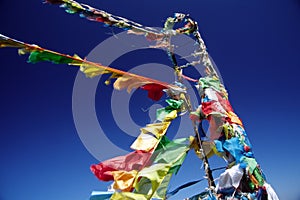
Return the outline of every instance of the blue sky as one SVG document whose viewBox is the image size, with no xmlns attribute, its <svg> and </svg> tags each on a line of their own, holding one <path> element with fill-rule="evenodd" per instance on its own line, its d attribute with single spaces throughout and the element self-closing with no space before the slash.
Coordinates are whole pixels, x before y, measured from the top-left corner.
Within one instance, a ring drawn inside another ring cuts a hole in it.
<svg viewBox="0 0 300 200">
<path fill-rule="evenodd" d="M 163 21 L 175 12 L 189 13 L 199 24 L 201 32 L 209 51 L 222 75 L 226 87 L 230 95 L 230 100 L 237 114 L 242 118 L 256 157 L 267 177 L 268 182 L 273 186 L 281 199 L 298 200 L 300 196 L 298 183 L 300 162 L 297 150 L 299 137 L 298 129 L 300 106 L 299 80 L 300 52 L 300 0 L 259 0 L 247 1 L 195 0 L 188 2 L 166 0 L 138 1 L 95 1 L 87 0 L 82 2 L 149 26 L 158 27 L 163 25 Z M 25 57 L 18 56 L 15 49 L 0 49 L 1 65 L 0 84 L 1 98 L 0 111 L 1 129 L 0 152 L 1 160 L 0 171 L 0 199 L 7 200 L 27 199 L 32 200 L 49 200 L 58 199 L 86 200 L 92 190 L 105 190 L 108 184 L 99 182 L 89 170 L 89 165 L 99 162 L 87 150 L 77 134 L 72 113 L 72 95 L 77 69 L 62 65 L 54 65 L 49 63 L 27 64 Z M 111 35 L 111 29 L 66 13 L 57 7 L 44 4 L 39 1 L 15 1 L 1 0 L 0 22 L 2 34 L 30 43 L 34 43 L 46 48 L 69 54 L 76 53 L 82 57 L 87 56 L 93 48 Z M 97 116 L 106 131 L 113 133 L 110 139 L 119 145 L 125 146 L 130 144 L 130 137 L 126 136 L 110 121 L 111 115 L 109 100 L 112 91 L 111 86 L 105 87 L 99 84 L 95 98 Z M 188 180 L 202 178 L 201 162 L 191 152 L 178 175 L 171 181 L 171 189 Z M 168 58 L 161 52 L 153 52 L 153 59 L 144 52 L 138 52 L 134 55 L 129 54 L 115 61 L 113 65 L 124 67 L 140 65 L 146 62 L 160 62 L 168 65 Z M 138 91 L 132 95 L 136 100 L 130 107 L 130 115 L 141 126 L 150 121 L 147 113 L 139 111 L 138 107 L 147 108 L 154 103 L 141 96 L 146 94 Z M 182 191 L 173 199 L 181 199 L 192 195 L 203 190 L 207 183 L 203 183 Z M 224 165 L 220 158 L 213 162 L 216 167 Z M 103 148 L 103 155 L 111 150 Z M 112 30 L 117 33 L 121 32 L 117 29 Z M 172 127 L 176 130 L 176 124 Z"/>
</svg>

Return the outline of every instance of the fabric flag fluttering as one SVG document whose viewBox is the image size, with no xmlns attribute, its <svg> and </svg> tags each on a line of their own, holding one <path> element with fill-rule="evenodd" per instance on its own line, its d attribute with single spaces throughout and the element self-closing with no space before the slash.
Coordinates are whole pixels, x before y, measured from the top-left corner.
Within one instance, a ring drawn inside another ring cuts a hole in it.
<svg viewBox="0 0 300 200">
<path fill-rule="evenodd" d="M 181 100 L 167 99 L 166 101 L 169 105 L 167 107 L 158 109 L 156 113 L 156 116 L 157 120 L 162 121 L 168 116 L 172 115 L 172 112 L 176 111 L 180 109 L 183 103 L 183 101 Z"/>
<path fill-rule="evenodd" d="M 123 156 L 121 156 L 110 159 L 102 162 L 96 165 L 91 165 L 91 170 L 99 180 L 105 181 L 109 181 L 114 180 L 113 177 L 112 172 L 115 171 L 123 170 L 128 171 L 135 170 L 139 170 L 148 165 L 148 162 L 151 156 L 151 152 L 147 152 L 135 151 Z"/>
<path fill-rule="evenodd" d="M 163 122 L 162 123 L 148 124 L 146 127 L 142 128 L 141 129 L 141 133 L 134 142 L 131 146 L 131 148 L 135 150 L 144 151 L 148 152 L 157 146 L 159 141 L 160 140 L 162 136 L 164 136 L 170 124 L 170 122 Z"/>
</svg>

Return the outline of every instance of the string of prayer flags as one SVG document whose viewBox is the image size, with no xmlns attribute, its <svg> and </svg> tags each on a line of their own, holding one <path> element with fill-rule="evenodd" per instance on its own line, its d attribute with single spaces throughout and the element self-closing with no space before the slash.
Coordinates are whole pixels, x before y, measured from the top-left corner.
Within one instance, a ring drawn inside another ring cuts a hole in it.
<svg viewBox="0 0 300 200">
<path fill-rule="evenodd" d="M 82 4 L 72 0 L 46 0 L 47 3 L 56 5 L 60 5 L 67 13 L 72 14 L 79 14 L 80 16 L 92 21 L 104 23 L 105 26 L 112 26 L 120 28 L 126 30 L 130 30 L 130 33 L 141 34 L 145 35 L 148 39 L 152 39 L 153 40 L 162 38 L 162 34 L 158 31 L 157 30 L 150 27 L 146 27 L 125 18 L 113 15 L 102 10 L 97 9 L 85 4 Z"/>
<path fill-rule="evenodd" d="M 58 5 L 62 8 L 68 13 L 72 14 L 76 14 L 89 20 L 102 23 L 106 26 L 112 27 L 117 27 L 127 31 L 132 34 L 140 35 L 144 35 L 148 40 L 153 41 L 158 41 L 156 47 L 167 49 L 170 58 L 174 66 L 179 68 L 184 68 L 188 66 L 194 66 L 201 63 L 207 68 L 207 73 L 214 76 L 218 76 L 218 75 L 211 61 L 207 51 L 206 46 L 200 34 L 197 22 L 195 21 L 187 15 L 182 13 L 175 13 L 174 17 L 169 17 L 166 21 L 162 32 L 153 28 L 144 26 L 140 24 L 122 17 L 116 16 L 99 9 L 97 9 L 85 4 L 79 3 L 73 0 L 47 0 L 44 2 L 51 4 Z M 198 58 L 199 59 L 178 67 L 176 59 L 170 45 L 170 37 L 181 34 L 193 35 L 198 45 L 198 49 L 191 55 Z M 175 23 L 179 23 L 184 21 L 184 26 L 173 30 Z"/>
<path fill-rule="evenodd" d="M 111 79 L 117 79 L 114 84 L 114 88 L 120 90 L 126 88 L 129 93 L 134 89 L 140 88 L 144 90 L 148 91 L 148 97 L 156 101 L 160 99 L 164 95 L 163 90 L 167 89 L 175 91 L 185 92 L 185 90 L 175 85 L 170 84 L 153 79 L 141 76 L 113 68 L 106 66 L 104 66 L 98 63 L 91 62 L 81 58 L 77 55 L 72 56 L 45 49 L 36 45 L 28 44 L 5 36 L 0 34 L 0 47 L 8 47 L 19 48 L 19 55 L 29 54 L 28 61 L 30 63 L 36 63 L 40 62 L 45 61 L 51 62 L 55 64 L 66 64 L 74 66 L 79 66 L 81 71 L 88 77 L 92 78 L 104 74 L 111 74 L 110 78 L 104 83 L 109 84 Z M 67 2 L 72 4 L 73 1 L 65 0 L 57 1 L 57 3 Z"/>
</svg>

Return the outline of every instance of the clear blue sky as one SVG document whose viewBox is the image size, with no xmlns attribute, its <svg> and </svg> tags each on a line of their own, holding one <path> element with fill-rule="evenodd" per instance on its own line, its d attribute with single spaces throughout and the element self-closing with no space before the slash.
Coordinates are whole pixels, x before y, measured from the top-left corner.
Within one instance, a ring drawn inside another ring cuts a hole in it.
<svg viewBox="0 0 300 200">
<path fill-rule="evenodd" d="M 188 3 L 182 1 L 160 0 L 96 1 L 86 0 L 82 2 L 107 11 L 153 27 L 162 26 L 164 20 L 175 12 L 188 13 L 198 22 L 210 54 L 217 64 L 230 95 L 231 102 L 236 112 L 242 119 L 249 137 L 252 142 L 255 155 L 270 182 L 282 200 L 300 200 L 300 195 L 298 181 L 300 177 L 300 162 L 298 153 L 300 98 L 299 88 L 300 60 L 300 0 L 257 0 L 249 1 L 227 0 L 193 0 Z M 0 81 L 1 100 L 0 109 L 1 126 L 0 155 L 1 159 L 0 172 L 0 200 L 54 200 L 87 200 L 92 190 L 105 190 L 108 184 L 99 182 L 89 170 L 90 165 L 98 162 L 86 149 L 79 138 L 73 121 L 72 110 L 72 92 L 77 69 L 66 66 L 47 63 L 27 64 L 24 57 L 19 57 L 15 49 L 0 49 L 1 66 Z M 110 36 L 111 30 L 95 23 L 67 14 L 57 7 L 44 4 L 39 1 L 16 1 L 0 0 L 0 25 L 2 34 L 30 43 L 34 43 L 46 48 L 70 54 L 76 53 L 84 57 L 99 43 Z M 172 181 L 171 189 L 188 180 L 201 178 L 203 174 L 199 168 L 201 164 L 191 153 L 178 174 Z M 164 53 L 162 56 L 148 57 L 141 56 L 123 57 L 115 62 L 115 66 L 136 66 L 146 61 L 169 63 Z M 99 94 L 111 93 L 111 86 L 107 87 L 99 86 L 96 98 L 97 115 L 109 124 L 109 111 L 103 109 L 110 102 Z M 202 183 L 179 193 L 173 199 L 181 199 L 201 191 L 207 183 Z M 131 106 L 131 114 L 142 127 L 147 117 L 146 113 L 138 112 L 136 106 Z M 113 132 L 112 140 L 122 141 L 122 132 L 113 125 L 106 125 L 107 130 Z M 147 106 L 151 106 L 151 102 L 142 98 Z M 216 166 L 223 165 L 218 160 Z M 103 154 L 110 150 L 103 149 Z"/>
</svg>

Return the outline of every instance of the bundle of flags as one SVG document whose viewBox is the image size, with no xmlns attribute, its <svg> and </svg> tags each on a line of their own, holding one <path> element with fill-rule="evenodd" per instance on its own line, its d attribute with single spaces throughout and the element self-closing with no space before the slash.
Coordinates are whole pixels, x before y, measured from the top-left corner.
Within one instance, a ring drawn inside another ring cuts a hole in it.
<svg viewBox="0 0 300 200">
<path fill-rule="evenodd" d="M 195 121 L 209 120 L 209 132 L 205 137 L 214 142 L 214 146 L 211 150 L 217 155 L 227 159 L 228 166 L 224 173 L 220 175 L 216 191 L 216 195 L 220 198 L 234 197 L 241 199 L 244 194 L 252 195 L 254 199 L 265 199 L 269 196 L 273 197 L 272 199 L 277 200 L 279 197 L 269 194 L 272 189 L 267 190 L 266 187 L 268 185 L 265 180 L 265 177 L 256 160 L 252 151 L 252 146 L 244 129 L 242 121 L 238 118 L 228 100 L 228 95 L 224 87 L 216 76 L 207 75 L 207 76 L 200 78 L 197 86 L 201 99 L 201 103 L 197 110 L 190 113 L 190 118 Z M 210 195 L 212 194 L 204 193 L 200 195 Z M 207 197 L 206 199 L 211 199 Z"/>
<path fill-rule="evenodd" d="M 212 155 L 217 155 L 225 158 L 228 164 L 227 169 L 221 174 L 216 188 L 209 188 L 203 192 L 188 199 L 201 199 L 209 200 L 234 198 L 238 199 L 269 200 L 279 200 L 271 186 L 266 182 L 265 177 L 252 152 L 252 146 L 244 129 L 242 122 L 235 113 L 228 99 L 228 94 L 221 82 L 209 56 L 204 42 L 199 33 L 197 23 L 187 15 L 178 13 L 166 20 L 163 31 L 161 32 L 149 27 L 144 26 L 132 21 L 72 0 L 45 0 L 46 3 L 59 5 L 69 14 L 78 14 L 86 19 L 102 23 L 106 26 L 118 27 L 137 35 L 144 35 L 147 39 L 158 42 L 155 47 L 165 48 L 174 66 L 178 79 L 184 78 L 189 81 L 198 81 L 182 74 L 182 68 L 202 64 L 206 69 L 207 76 L 200 78 L 197 86 L 201 100 L 201 103 L 196 111 L 190 113 L 190 118 L 195 122 L 209 121 L 209 132 L 198 136 L 197 140 L 193 137 L 178 139 L 171 141 L 167 138 L 166 133 L 171 121 L 177 117 L 177 113 L 186 111 L 185 106 L 191 107 L 186 97 L 182 94 L 186 93 L 186 88 L 126 72 L 83 59 L 76 55 L 72 56 L 55 52 L 40 47 L 15 40 L 0 34 L 0 47 L 11 47 L 19 49 L 19 55 L 29 54 L 28 63 L 35 63 L 46 61 L 56 64 L 66 64 L 79 67 L 86 76 L 91 78 L 109 73 L 110 77 L 104 82 L 109 85 L 112 79 L 116 79 L 113 85 L 116 90 L 126 89 L 129 93 L 133 90 L 139 88 L 147 91 L 150 99 L 158 101 L 166 92 L 172 98 L 167 100 L 168 107 L 157 110 L 157 123 L 149 124 L 141 129 L 141 133 L 131 145 L 132 152 L 125 155 L 116 157 L 91 166 L 91 170 L 100 181 L 114 181 L 111 190 L 104 192 L 93 191 L 90 200 L 119 199 L 166 199 L 168 195 L 173 195 L 182 189 L 200 181 L 194 181 L 187 183 L 168 193 L 167 189 L 172 175 L 177 173 L 190 149 L 194 148 L 197 155 L 204 161 Z M 179 34 L 193 35 L 199 48 L 192 55 L 199 59 L 181 66 L 177 66 L 176 58 L 170 43 L 171 37 Z M 173 30 L 174 25 L 179 22 L 184 22 L 184 26 Z"/>
<path fill-rule="evenodd" d="M 113 158 L 91 166 L 91 170 L 100 181 L 114 181 L 112 187 L 115 192 L 110 194 L 110 199 L 114 200 L 121 199 L 149 199 L 153 198 L 158 199 L 166 199 L 167 187 L 173 174 L 177 173 L 193 143 L 194 139 L 193 137 L 177 139 L 171 141 L 167 138 L 166 133 L 171 121 L 177 117 L 177 113 L 180 109 L 181 101 L 172 100 L 168 100 L 168 103 L 172 102 L 173 107 L 169 106 L 163 109 L 170 111 L 162 118 L 158 119 L 159 123 L 148 124 L 146 127 L 141 128 L 141 133 L 132 144 L 131 147 L 134 151 L 124 156 Z M 107 198 L 107 192 L 102 192 L 101 194 L 97 193 L 92 194 L 91 199 L 102 200 Z"/>
</svg>

